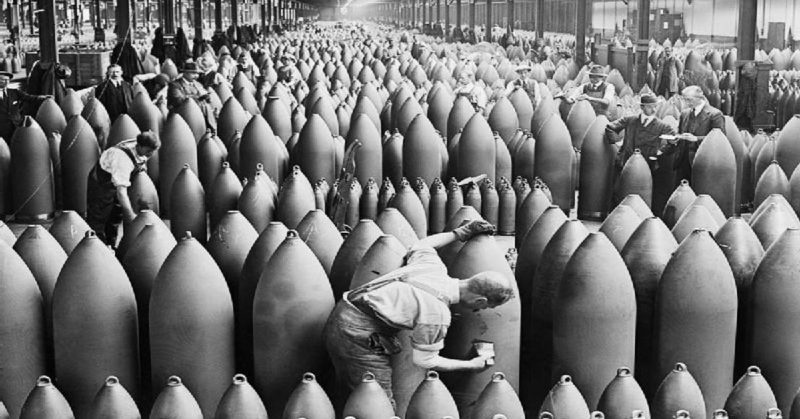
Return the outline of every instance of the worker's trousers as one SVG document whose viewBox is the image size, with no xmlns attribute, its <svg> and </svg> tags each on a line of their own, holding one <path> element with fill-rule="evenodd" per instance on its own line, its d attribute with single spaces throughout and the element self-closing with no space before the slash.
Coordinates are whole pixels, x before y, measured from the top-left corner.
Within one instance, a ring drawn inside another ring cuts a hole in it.
<svg viewBox="0 0 800 419">
<path fill-rule="evenodd" d="M 396 329 L 390 328 L 382 322 L 362 312 L 346 300 L 338 302 L 328 320 L 324 330 L 324 337 L 327 349 L 335 368 L 337 383 L 337 393 L 335 398 L 338 405 L 342 406 L 348 395 L 362 380 L 365 373 L 372 373 L 393 403 L 391 355 L 400 352 L 400 343 L 396 336 Z"/>
</svg>

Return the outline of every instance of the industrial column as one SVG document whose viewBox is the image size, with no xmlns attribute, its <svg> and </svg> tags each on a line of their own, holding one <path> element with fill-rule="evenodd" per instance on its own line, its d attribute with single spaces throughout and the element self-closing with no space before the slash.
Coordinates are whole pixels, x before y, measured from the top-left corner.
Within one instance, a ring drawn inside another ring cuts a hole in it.
<svg viewBox="0 0 800 419">
<path fill-rule="evenodd" d="M 163 16 L 164 24 L 164 28 L 165 44 L 168 44 L 173 38 L 175 34 L 175 27 L 174 4 L 174 0 L 164 0 L 163 6 L 163 10 L 161 14 Z"/>
<path fill-rule="evenodd" d="M 133 39 L 133 37 L 137 27 L 138 27 L 137 22 L 137 0 L 132 0 L 130 1 L 131 17 L 131 39 Z M 82 26 L 82 21 L 81 24 Z"/>
<path fill-rule="evenodd" d="M 515 22 L 515 7 L 514 0 L 507 0 L 507 31 L 509 35 L 513 35 L 514 26 Z"/>
<path fill-rule="evenodd" d="M 18 52 L 20 48 L 20 26 L 23 21 L 20 20 L 20 0 L 14 0 L 9 4 L 10 10 L 9 19 L 6 21 L 8 30 L 10 31 L 12 41 L 16 47 Z"/>
<path fill-rule="evenodd" d="M 203 40 L 203 25 L 202 4 L 202 0 L 193 0 L 193 9 L 194 31 L 194 44 L 197 45 Z"/>
<path fill-rule="evenodd" d="M 105 42 L 105 31 L 103 27 L 100 9 L 100 0 L 93 0 L 94 16 L 94 42 Z"/>
<path fill-rule="evenodd" d="M 585 64 L 586 48 L 586 23 L 587 17 L 586 12 L 587 4 L 587 0 L 577 0 L 576 9 L 577 22 L 576 27 L 576 55 L 575 59 L 576 63 L 579 68 Z"/>
<path fill-rule="evenodd" d="M 536 0 L 535 17 L 537 38 L 541 39 L 545 36 L 543 34 L 544 32 L 544 0 Z"/>
<path fill-rule="evenodd" d="M 183 28 L 184 23 L 183 10 L 183 2 L 179 0 L 172 3 L 175 10 L 175 18 L 176 28 Z"/>
<path fill-rule="evenodd" d="M 468 21 L 469 29 L 472 34 L 473 39 L 474 37 L 475 29 L 476 9 L 476 0 L 469 0 L 469 8 Z"/>
<path fill-rule="evenodd" d="M 635 89 L 640 89 L 647 84 L 648 52 L 649 52 L 650 18 L 650 0 L 639 0 L 638 21 L 638 39 L 636 43 L 636 56 L 635 54 L 636 66 Z"/>
<path fill-rule="evenodd" d="M 416 0 L 411 0 L 411 7 L 410 5 L 411 13 L 411 17 L 410 15 L 411 23 L 411 27 L 414 28 L 416 27 L 416 18 L 417 20 L 416 11 L 416 7 L 417 5 Z"/>
<path fill-rule="evenodd" d="M 456 20 L 455 24 L 458 31 L 458 32 L 462 32 L 462 13 L 461 15 L 462 7 L 462 0 L 456 0 Z"/>
<path fill-rule="evenodd" d="M 81 22 L 79 8 L 80 0 L 73 0 L 73 7 L 72 5 L 74 22 L 73 23 L 73 30 L 77 39 L 80 39 Z"/>
<path fill-rule="evenodd" d="M 758 0 L 739 0 L 739 17 L 738 38 L 737 47 L 739 60 L 755 60 L 755 52 L 757 29 L 757 6 Z"/>
<path fill-rule="evenodd" d="M 492 42 L 492 0 L 486 0 L 486 19 L 485 42 Z"/>
<path fill-rule="evenodd" d="M 34 3 L 34 0 L 28 0 L 28 4 L 27 17 L 31 33 L 31 35 L 35 35 L 34 19 L 35 15 L 35 11 L 37 7 Z"/>
<path fill-rule="evenodd" d="M 40 0 L 39 5 L 41 9 L 39 17 L 39 25 L 40 61 L 42 64 L 49 63 L 57 63 L 58 57 L 56 37 L 55 0 Z M 31 13 L 34 13 L 33 7 L 31 7 Z"/>
<path fill-rule="evenodd" d="M 770 108 L 769 85 L 770 73 L 774 65 L 769 61 L 755 61 L 755 50 L 757 39 L 757 6 L 758 0 L 739 0 L 739 21 L 737 46 L 738 54 L 736 84 L 737 99 L 735 102 L 737 107 L 746 105 L 745 101 L 750 100 L 751 109 L 755 109 L 755 115 L 735 115 L 735 121 L 741 128 L 754 130 L 759 128 L 766 129 L 776 128 L 776 121 L 773 113 L 766 113 Z M 755 92 L 755 98 L 748 95 L 751 90 Z"/>
<path fill-rule="evenodd" d="M 441 2 L 444 1 L 446 2 L 446 0 L 433 0 L 436 4 L 436 21 L 437 25 L 441 23 Z"/>
<path fill-rule="evenodd" d="M 440 0 L 444 2 L 444 13 L 445 17 L 444 28 L 444 35 L 446 40 L 450 40 L 450 23 L 449 2 L 452 0 Z"/>
<path fill-rule="evenodd" d="M 419 0 L 421 1 L 422 11 L 422 21 L 421 19 L 420 24 L 424 30 L 425 27 L 425 23 L 427 23 L 427 14 L 425 8 L 425 0 Z"/>
<path fill-rule="evenodd" d="M 262 33 L 267 33 L 269 29 L 268 30 L 267 11 L 267 0 L 259 0 L 260 6 L 261 28 Z"/>
<path fill-rule="evenodd" d="M 230 11 L 231 9 L 231 24 L 235 29 L 235 31 L 238 35 L 239 18 L 239 14 L 238 1 L 236 0 L 232 0 L 230 4 L 231 4 Z M 234 57 L 235 59 L 239 57 Z"/>
<path fill-rule="evenodd" d="M 223 12 L 222 7 L 222 0 L 214 0 L 214 17 L 215 33 L 223 33 L 222 12 Z"/>
<path fill-rule="evenodd" d="M 131 0 L 117 0 L 116 3 L 115 15 L 116 21 L 116 33 L 118 42 L 122 42 L 126 36 L 130 36 L 128 33 L 131 27 Z"/>
<path fill-rule="evenodd" d="M 151 31 L 151 27 L 150 23 L 151 19 L 151 5 L 150 0 L 145 0 L 144 15 L 145 24 L 144 24 L 146 32 L 149 34 Z"/>
</svg>

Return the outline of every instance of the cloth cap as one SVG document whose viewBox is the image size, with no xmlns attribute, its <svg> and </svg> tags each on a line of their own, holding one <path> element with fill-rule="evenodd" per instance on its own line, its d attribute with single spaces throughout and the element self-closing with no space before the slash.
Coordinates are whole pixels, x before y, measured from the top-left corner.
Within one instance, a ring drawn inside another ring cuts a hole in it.
<svg viewBox="0 0 800 419">
<path fill-rule="evenodd" d="M 589 76 L 605 77 L 609 76 L 605 73 L 605 69 L 601 66 L 599 65 L 596 65 L 592 66 L 589 72 Z"/>
</svg>

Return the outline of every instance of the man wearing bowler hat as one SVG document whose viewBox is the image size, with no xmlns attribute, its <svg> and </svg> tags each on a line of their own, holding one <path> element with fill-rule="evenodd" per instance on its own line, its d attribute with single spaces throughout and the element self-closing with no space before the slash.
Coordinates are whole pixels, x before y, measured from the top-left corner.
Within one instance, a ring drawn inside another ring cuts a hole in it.
<svg viewBox="0 0 800 419">
<path fill-rule="evenodd" d="M 169 84 L 168 93 L 168 107 L 171 109 L 181 104 L 188 99 L 194 99 L 199 103 L 208 101 L 209 97 L 208 93 L 199 80 L 200 72 L 198 65 L 191 58 L 185 62 L 182 74 Z"/>
<path fill-rule="evenodd" d="M 197 64 L 191 58 L 185 61 L 182 75 L 169 84 L 167 96 L 167 103 L 169 110 L 181 105 L 187 100 L 195 100 L 198 104 L 204 116 L 206 127 L 216 132 L 216 117 L 210 102 L 210 97 L 208 92 L 199 80 L 200 76 L 200 70 Z"/>
<path fill-rule="evenodd" d="M 659 98 L 651 94 L 643 94 L 640 99 L 641 114 L 624 117 L 608 124 L 606 128 L 608 143 L 616 143 L 618 132 L 625 131 L 622 144 L 618 152 L 616 160 L 617 175 L 619 176 L 626 162 L 634 153 L 638 149 L 649 165 L 651 170 L 652 187 L 651 204 L 655 212 L 661 209 L 674 189 L 674 185 L 671 156 L 661 155 L 672 147 L 662 136 L 666 138 L 674 137 L 676 132 L 674 128 L 659 119 L 656 114 Z M 614 202 L 619 202 L 624 198 L 622 190 L 616 190 Z"/>
<path fill-rule="evenodd" d="M 21 107 L 24 102 L 32 102 L 37 105 L 50 96 L 40 95 L 42 96 L 32 95 L 17 89 L 11 89 L 8 86 L 14 74 L 7 72 L 0 72 L 0 136 L 9 143 L 17 126 L 22 122 L 23 118 Z"/>
<path fill-rule="evenodd" d="M 607 75 L 603 67 L 599 65 L 593 65 L 589 72 L 589 82 L 583 84 L 571 92 L 567 99 L 568 103 L 573 103 L 577 100 L 586 100 L 590 102 L 597 115 L 607 115 L 608 110 L 614 101 L 616 93 L 613 85 L 606 82 Z"/>
<path fill-rule="evenodd" d="M 661 139 L 661 135 L 675 135 L 675 130 L 659 119 L 656 115 L 658 100 L 656 96 L 649 94 L 643 94 L 640 99 L 641 114 L 621 118 L 608 124 L 606 130 L 614 134 L 625 131 L 622 145 L 618 152 L 617 160 L 619 169 L 623 166 L 636 149 L 640 150 L 644 158 L 648 160 L 652 167 L 659 151 L 666 145 L 666 141 Z M 616 135 L 607 135 L 608 143 L 616 143 Z"/>
</svg>

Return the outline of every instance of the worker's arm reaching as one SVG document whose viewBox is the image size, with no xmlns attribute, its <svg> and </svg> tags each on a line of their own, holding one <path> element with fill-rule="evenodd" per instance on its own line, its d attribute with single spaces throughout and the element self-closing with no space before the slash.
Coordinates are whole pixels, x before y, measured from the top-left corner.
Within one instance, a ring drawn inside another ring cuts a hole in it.
<svg viewBox="0 0 800 419">
<path fill-rule="evenodd" d="M 484 220 L 472 220 L 450 232 L 444 232 L 425 237 L 413 245 L 410 250 L 414 250 L 421 247 L 431 247 L 435 249 L 449 244 L 457 240 L 464 242 L 477 235 L 485 233 L 493 233 L 495 229 L 492 224 Z"/>
<path fill-rule="evenodd" d="M 412 357 L 414 364 L 422 368 L 435 370 L 440 372 L 457 371 L 482 371 L 488 367 L 487 361 L 492 357 L 488 355 L 481 355 L 468 360 L 459 360 L 447 358 L 440 356 L 438 352 L 426 351 L 413 349 Z"/>
</svg>

